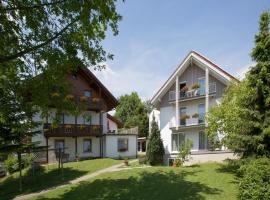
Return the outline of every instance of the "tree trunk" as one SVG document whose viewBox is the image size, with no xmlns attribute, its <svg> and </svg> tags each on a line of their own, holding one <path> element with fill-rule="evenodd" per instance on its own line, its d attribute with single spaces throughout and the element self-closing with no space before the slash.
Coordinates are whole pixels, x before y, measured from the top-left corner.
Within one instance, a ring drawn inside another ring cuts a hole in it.
<svg viewBox="0 0 270 200">
<path fill-rule="evenodd" d="M 19 190 L 21 193 L 22 189 L 22 172 L 21 157 L 21 152 L 17 152 L 18 157 L 19 171 Z"/>
</svg>

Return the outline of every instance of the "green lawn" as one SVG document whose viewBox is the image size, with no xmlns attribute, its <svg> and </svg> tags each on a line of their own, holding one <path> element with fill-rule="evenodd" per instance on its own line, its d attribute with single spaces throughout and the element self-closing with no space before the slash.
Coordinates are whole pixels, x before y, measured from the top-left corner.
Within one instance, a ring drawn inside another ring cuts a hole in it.
<svg viewBox="0 0 270 200">
<path fill-rule="evenodd" d="M 94 179 L 92 179 L 70 186 L 58 189 L 35 198 L 33 199 L 44 200 L 52 199 L 55 200 L 61 199 L 100 200 L 139 200 L 137 199 L 144 200 L 191 200 L 206 199 L 231 200 L 236 199 L 238 188 L 236 178 L 233 173 L 232 169 L 225 164 L 208 163 L 189 167 L 180 168 L 164 167 L 153 167 L 140 169 L 136 168 L 126 170 L 102 175 Z"/>
<path fill-rule="evenodd" d="M 24 170 L 23 173 L 24 177 L 23 178 L 23 191 L 19 193 L 18 188 L 19 183 L 18 180 L 18 173 L 13 174 L 13 175 L 0 180 L 0 200 L 6 199 L 10 199 L 19 194 L 24 194 L 33 192 L 41 190 L 46 188 L 55 186 L 84 175 L 119 163 L 121 163 L 124 161 L 109 159 L 96 159 L 94 160 L 88 160 L 84 161 L 76 162 L 65 163 L 63 172 L 58 173 L 57 165 L 49 165 L 42 168 L 42 171 L 37 172 L 33 175 L 31 171 Z"/>
</svg>

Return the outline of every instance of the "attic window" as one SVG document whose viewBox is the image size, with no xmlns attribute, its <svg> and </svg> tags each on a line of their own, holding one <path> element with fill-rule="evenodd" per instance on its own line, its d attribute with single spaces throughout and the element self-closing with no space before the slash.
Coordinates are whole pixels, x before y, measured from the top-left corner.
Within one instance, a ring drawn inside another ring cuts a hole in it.
<svg viewBox="0 0 270 200">
<path fill-rule="evenodd" d="M 84 96 L 87 97 L 91 98 L 90 97 L 92 96 L 91 91 L 87 90 L 84 91 Z"/>
</svg>

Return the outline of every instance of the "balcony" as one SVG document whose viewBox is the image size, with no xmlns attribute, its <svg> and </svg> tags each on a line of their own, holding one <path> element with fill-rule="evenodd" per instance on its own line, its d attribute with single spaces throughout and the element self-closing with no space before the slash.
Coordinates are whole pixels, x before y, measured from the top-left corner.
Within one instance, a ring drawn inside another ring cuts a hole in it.
<svg viewBox="0 0 270 200">
<path fill-rule="evenodd" d="M 178 128 L 178 130 L 183 130 L 193 128 L 205 127 L 204 115 L 197 118 L 181 119 L 179 121 L 179 126 L 177 127 L 175 118 L 171 119 L 170 124 L 169 122 L 169 127 L 170 129 L 174 129 Z"/>
<path fill-rule="evenodd" d="M 205 90 L 197 89 L 190 89 L 192 90 L 184 91 L 179 91 L 178 97 L 179 95 L 179 100 L 182 101 L 190 99 L 196 99 L 201 98 L 205 96 Z M 216 83 L 214 82 L 209 84 L 209 95 L 214 95 L 216 92 Z M 175 91 L 169 91 L 169 101 L 175 101 L 176 99 Z"/>
<path fill-rule="evenodd" d="M 44 126 L 43 128 L 45 137 L 66 137 L 85 136 L 101 136 L 102 134 L 102 125 L 87 125 L 65 124 L 61 124 L 56 127 L 52 127 L 52 124 L 44 124 Z"/>
<path fill-rule="evenodd" d="M 102 109 L 104 105 L 103 100 L 99 98 L 94 98 L 83 96 L 74 96 L 74 99 L 77 104 L 81 104 L 86 106 L 87 109 L 92 110 L 102 110 Z"/>
<path fill-rule="evenodd" d="M 99 111 L 103 109 L 105 105 L 103 99 L 95 97 L 89 97 L 76 95 L 70 94 L 66 96 L 65 99 L 71 102 L 73 102 L 78 105 L 84 105 L 88 111 L 89 110 Z M 60 94 L 57 92 L 55 92 L 51 94 L 51 100 L 52 102 L 56 101 Z M 52 104 L 51 106 L 53 106 Z"/>
</svg>

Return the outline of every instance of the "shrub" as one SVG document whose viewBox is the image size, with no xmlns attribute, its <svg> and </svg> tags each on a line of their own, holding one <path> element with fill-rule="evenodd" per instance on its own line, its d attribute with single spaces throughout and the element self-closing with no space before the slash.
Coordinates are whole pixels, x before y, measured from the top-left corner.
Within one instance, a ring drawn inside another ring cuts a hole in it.
<svg viewBox="0 0 270 200">
<path fill-rule="evenodd" d="M 176 159 L 176 166 L 182 166 L 184 163 L 185 162 L 189 160 L 189 156 L 191 153 L 191 149 L 193 146 L 193 142 L 190 140 L 188 139 L 184 141 L 182 145 L 181 145 L 179 150 L 178 159 Z"/>
<path fill-rule="evenodd" d="M 11 173 L 15 172 L 15 171 L 19 170 L 18 160 L 16 156 L 12 155 L 9 155 L 7 159 L 4 162 L 4 168 L 6 172 Z"/>
<path fill-rule="evenodd" d="M 7 159 L 4 162 L 4 168 L 6 172 L 10 173 L 14 173 L 14 172 L 19 170 L 19 165 L 17 156 L 13 155 L 9 155 Z M 33 161 L 33 156 L 29 155 L 24 155 L 26 156 L 22 156 L 22 168 L 26 168 L 32 165 Z"/>
<path fill-rule="evenodd" d="M 269 200 L 270 198 L 270 159 L 268 158 L 258 158 L 260 159 L 255 159 L 251 160 L 248 164 L 245 164 L 240 167 L 240 172 L 243 176 L 241 180 L 240 179 L 239 190 L 239 199 L 244 200 L 248 199 L 251 200 Z"/>
<path fill-rule="evenodd" d="M 151 165 L 158 165 L 163 163 L 163 157 L 165 153 L 165 152 L 162 140 L 160 136 L 160 133 L 159 128 L 155 120 L 155 118 L 153 118 L 151 126 L 151 130 L 149 142 L 148 142 L 146 155 L 148 163 Z"/>
<path fill-rule="evenodd" d="M 146 156 L 144 155 L 139 155 L 138 158 L 139 164 L 146 164 Z"/>
</svg>

